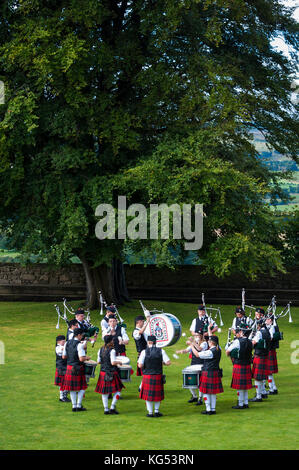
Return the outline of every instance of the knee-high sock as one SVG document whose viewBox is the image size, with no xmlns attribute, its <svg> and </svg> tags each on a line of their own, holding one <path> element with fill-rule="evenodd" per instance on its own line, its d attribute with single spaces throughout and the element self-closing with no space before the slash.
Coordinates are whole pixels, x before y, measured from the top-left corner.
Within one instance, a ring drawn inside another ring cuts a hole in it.
<svg viewBox="0 0 299 470">
<path fill-rule="evenodd" d="M 211 404 L 210 399 L 211 395 L 209 394 L 204 394 L 204 400 L 206 407 L 206 411 L 211 411 Z"/>
<path fill-rule="evenodd" d="M 248 390 L 243 390 L 244 394 L 244 405 L 248 405 Z"/>
<path fill-rule="evenodd" d="M 203 397 L 203 393 L 199 391 L 198 390 L 198 395 L 199 399 L 202 399 Z"/>
<path fill-rule="evenodd" d="M 193 398 L 197 398 L 197 396 L 196 389 L 190 389 L 191 393 L 193 397 Z"/>
<path fill-rule="evenodd" d="M 77 392 L 73 391 L 70 391 L 70 396 L 72 404 L 72 407 L 75 408 L 77 407 Z"/>
<path fill-rule="evenodd" d="M 244 404 L 244 390 L 239 390 L 238 393 L 238 400 L 239 406 L 243 406 Z"/>
<path fill-rule="evenodd" d="M 80 408 L 82 404 L 83 397 L 85 392 L 85 390 L 80 390 L 78 393 L 77 403 L 77 407 Z"/>
<path fill-rule="evenodd" d="M 266 380 L 263 380 L 262 383 L 262 394 L 266 394 L 267 393 L 266 390 Z"/>
<path fill-rule="evenodd" d="M 269 375 L 268 378 L 269 387 L 270 391 L 272 391 L 276 390 L 276 386 L 275 382 L 274 377 L 273 375 Z"/>
<path fill-rule="evenodd" d="M 259 381 L 255 380 L 256 391 L 256 395 L 258 399 L 260 399 L 262 394 L 262 381 Z"/>
<path fill-rule="evenodd" d="M 160 403 L 161 402 L 154 402 L 154 406 L 155 412 L 158 412 L 159 411 Z"/>
<path fill-rule="evenodd" d="M 61 390 L 60 391 L 60 399 L 63 399 L 65 396 L 65 392 Z"/>
<path fill-rule="evenodd" d="M 216 407 L 216 394 L 211 394 L 210 397 L 211 411 L 215 411 Z"/>
<path fill-rule="evenodd" d="M 108 402 L 108 398 L 109 394 L 102 394 L 102 400 L 104 408 L 104 411 L 108 411 L 109 407 Z"/>
<path fill-rule="evenodd" d="M 147 410 L 149 414 L 153 414 L 153 402 L 149 401 L 146 401 L 146 404 Z"/>
<path fill-rule="evenodd" d="M 119 398 L 120 394 L 119 390 L 118 392 L 116 392 L 113 396 L 111 407 L 111 409 L 114 409 L 117 401 Z"/>
</svg>

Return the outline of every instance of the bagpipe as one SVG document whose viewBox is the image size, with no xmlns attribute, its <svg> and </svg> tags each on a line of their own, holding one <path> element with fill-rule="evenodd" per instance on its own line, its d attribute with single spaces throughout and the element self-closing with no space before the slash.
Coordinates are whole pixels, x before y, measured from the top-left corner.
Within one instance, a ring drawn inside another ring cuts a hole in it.
<svg viewBox="0 0 299 470">
<path fill-rule="evenodd" d="M 109 305 L 108 304 L 105 300 L 101 291 L 99 291 L 99 295 L 100 311 L 100 315 L 103 316 L 104 314 L 104 306 L 106 310 L 109 306 L 112 307 L 115 309 L 115 313 L 118 318 L 119 324 L 122 327 L 126 329 L 127 328 L 127 324 L 126 326 L 125 322 L 120 315 L 116 305 L 113 303 L 112 303 Z"/>
<path fill-rule="evenodd" d="M 60 319 L 63 319 L 66 323 L 69 328 L 70 319 L 74 318 L 76 313 L 72 306 L 68 304 L 66 298 L 62 298 L 64 310 L 62 315 L 60 308 L 56 303 L 54 306 L 58 315 L 58 320 L 56 325 L 56 329 L 59 329 L 60 325 Z M 83 322 L 84 328 L 84 337 L 87 339 L 96 335 L 99 333 L 99 328 L 91 323 L 90 316 L 90 311 L 91 310 L 87 309 L 82 311 L 82 313 L 86 314 L 86 318 Z M 68 318 L 68 315 L 72 315 L 72 318 Z M 92 346 L 94 346 L 94 342 L 93 344 Z"/>
<path fill-rule="evenodd" d="M 222 320 L 221 312 L 220 308 L 213 308 L 212 306 L 208 307 L 206 307 L 205 300 L 205 295 L 206 294 L 202 293 L 202 303 L 205 308 L 205 309 L 207 312 L 209 317 L 215 322 L 219 316 L 219 324 L 220 326 L 224 326 L 224 324 Z M 214 315 L 212 312 L 215 312 Z M 210 311 L 211 313 L 209 314 Z"/>
</svg>

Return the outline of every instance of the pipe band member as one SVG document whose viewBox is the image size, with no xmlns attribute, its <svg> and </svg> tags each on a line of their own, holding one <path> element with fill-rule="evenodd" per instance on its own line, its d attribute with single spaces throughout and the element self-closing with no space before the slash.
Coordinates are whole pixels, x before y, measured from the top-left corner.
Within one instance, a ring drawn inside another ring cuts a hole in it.
<svg viewBox="0 0 299 470">
<path fill-rule="evenodd" d="M 150 418 L 153 417 L 160 417 L 163 415 L 159 411 L 161 401 L 165 399 L 164 398 L 163 364 L 170 366 L 171 362 L 163 349 L 156 347 L 156 337 L 152 335 L 147 337 L 147 348 L 142 351 L 138 360 L 138 365 L 142 370 L 142 383 L 139 397 L 146 401 L 146 406 L 148 412 L 146 416 Z M 153 411 L 153 405 L 154 407 L 154 414 Z"/>
<path fill-rule="evenodd" d="M 90 359 L 90 357 L 86 355 L 86 350 L 84 346 L 81 342 L 85 333 L 81 328 L 74 329 L 74 337 L 65 343 L 62 358 L 67 360 L 67 366 L 62 388 L 65 391 L 70 391 L 70 396 L 72 404 L 72 411 L 87 411 L 82 405 L 82 403 L 84 392 L 87 388 L 84 366 L 84 362 Z"/>
<path fill-rule="evenodd" d="M 252 375 L 255 380 L 256 396 L 248 401 L 255 402 L 262 402 L 262 398 L 267 398 L 264 387 L 265 382 L 270 374 L 269 375 L 268 357 L 271 338 L 270 334 L 266 326 L 264 317 L 260 318 L 262 319 L 257 320 L 257 330 L 252 342 L 254 349 L 254 354 L 252 370 Z"/>
<path fill-rule="evenodd" d="M 198 317 L 194 319 L 193 320 L 190 327 L 190 331 L 192 335 L 201 331 L 205 334 L 208 330 L 209 325 L 212 324 L 212 334 L 214 334 L 218 329 L 218 327 L 215 321 L 208 315 L 207 315 L 205 306 L 201 304 L 201 305 L 198 306 Z"/>
<path fill-rule="evenodd" d="M 136 375 L 138 376 L 142 376 L 142 370 L 138 365 L 138 360 L 140 356 L 141 352 L 147 348 L 147 339 L 148 335 L 144 332 L 148 324 L 148 320 L 145 319 L 143 315 L 138 315 L 135 319 L 135 328 L 133 331 L 132 335 L 134 339 L 137 353 L 137 370 Z M 140 389 L 141 385 L 140 385 L 139 390 L 140 392 Z"/>
<path fill-rule="evenodd" d="M 235 333 L 236 337 L 229 347 L 226 348 L 226 355 L 235 357 L 234 358 L 232 376 L 231 388 L 237 390 L 238 397 L 238 401 L 237 405 L 232 407 L 234 409 L 243 409 L 248 408 L 248 390 L 252 388 L 252 374 L 251 370 L 252 356 L 252 350 L 253 348 L 252 343 L 246 336 L 247 331 L 240 328 L 236 328 Z"/>
<path fill-rule="evenodd" d="M 104 339 L 105 344 L 98 352 L 98 358 L 97 362 L 101 364 L 101 368 L 95 391 L 96 392 L 101 394 L 104 410 L 104 414 L 119 414 L 116 408 L 116 404 L 120 397 L 120 393 L 124 386 L 120 378 L 117 365 L 122 365 L 121 361 L 117 361 L 116 357 L 117 355 L 114 346 L 113 335 L 106 335 Z M 110 409 L 108 403 L 109 395 L 112 395 L 112 401 Z"/>
<path fill-rule="evenodd" d="M 209 349 L 198 353 L 193 349 L 195 355 L 204 360 L 199 388 L 200 392 L 203 393 L 206 409 L 202 414 L 211 415 L 216 414 L 216 395 L 223 392 L 223 388 L 221 379 L 222 375 L 222 371 L 219 367 L 221 356 L 221 349 L 219 345 L 218 337 L 214 335 L 210 335 L 208 341 Z"/>
<path fill-rule="evenodd" d="M 278 392 L 275 381 L 273 375 L 278 373 L 278 366 L 276 350 L 279 348 L 279 343 L 281 336 L 278 325 L 275 321 L 275 316 L 269 316 L 266 320 L 266 327 L 268 328 L 271 338 L 268 357 L 269 376 L 268 374 L 269 394 L 274 395 L 278 394 Z"/>
<path fill-rule="evenodd" d="M 186 349 L 176 351 L 177 354 L 182 354 L 189 353 L 189 357 L 191 360 L 191 365 L 203 365 L 204 360 L 199 357 L 195 355 L 192 349 L 192 344 L 197 352 L 204 351 L 208 349 L 208 342 L 204 339 L 202 330 L 196 334 L 192 337 L 188 339 L 186 343 L 188 345 Z M 191 388 L 190 387 L 191 397 L 188 401 L 188 403 L 196 403 L 196 407 L 203 404 L 203 394 L 200 392 L 198 387 L 195 386 Z M 201 371 L 199 374 L 199 382 L 201 377 Z M 196 389 L 198 392 L 198 399 L 197 396 Z"/>
<path fill-rule="evenodd" d="M 56 337 L 56 345 L 55 349 L 56 359 L 56 366 L 54 384 L 55 385 L 60 387 L 60 396 L 59 401 L 64 402 L 70 402 L 71 400 L 67 396 L 69 391 L 63 391 L 62 386 L 67 366 L 67 362 L 66 359 L 63 359 L 62 356 L 66 339 L 64 335 L 60 335 Z"/>
</svg>

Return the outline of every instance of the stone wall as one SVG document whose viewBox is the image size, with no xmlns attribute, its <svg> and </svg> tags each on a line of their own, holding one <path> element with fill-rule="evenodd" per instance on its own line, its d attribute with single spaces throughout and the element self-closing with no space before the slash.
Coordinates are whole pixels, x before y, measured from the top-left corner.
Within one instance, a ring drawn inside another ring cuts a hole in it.
<svg viewBox="0 0 299 470">
<path fill-rule="evenodd" d="M 290 300 L 293 305 L 299 305 L 299 268 L 285 275 L 279 274 L 275 277 L 261 276 L 255 281 L 249 281 L 243 276 L 235 275 L 225 279 L 218 279 L 213 276 L 203 275 L 200 267 L 188 265 L 182 266 L 175 271 L 160 269 L 152 265 L 145 267 L 141 265 L 125 265 L 125 274 L 130 298 L 199 303 L 204 292 L 206 304 L 240 304 L 242 287 L 246 289 L 246 303 L 250 305 L 268 305 L 273 295 L 276 295 L 277 303 L 283 305 Z M 84 299 L 86 292 L 85 278 L 82 265 L 78 264 L 69 265 L 62 268 L 51 269 L 45 264 L 33 264 L 24 268 L 20 264 L 4 263 L 0 265 L 0 300 L 9 300 L 58 301 L 64 297 L 70 300 Z"/>
</svg>

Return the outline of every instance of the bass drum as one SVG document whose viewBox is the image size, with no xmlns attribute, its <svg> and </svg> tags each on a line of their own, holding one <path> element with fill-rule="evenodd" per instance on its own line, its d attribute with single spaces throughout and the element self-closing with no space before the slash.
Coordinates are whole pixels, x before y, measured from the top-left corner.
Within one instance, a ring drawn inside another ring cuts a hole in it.
<svg viewBox="0 0 299 470">
<path fill-rule="evenodd" d="M 145 333 L 147 336 L 154 335 L 156 338 L 156 346 L 162 348 L 168 346 L 174 345 L 180 338 L 182 333 L 182 329 L 181 324 L 177 317 L 171 314 L 167 313 L 160 313 L 149 316 L 149 323 L 145 329 Z"/>
</svg>

